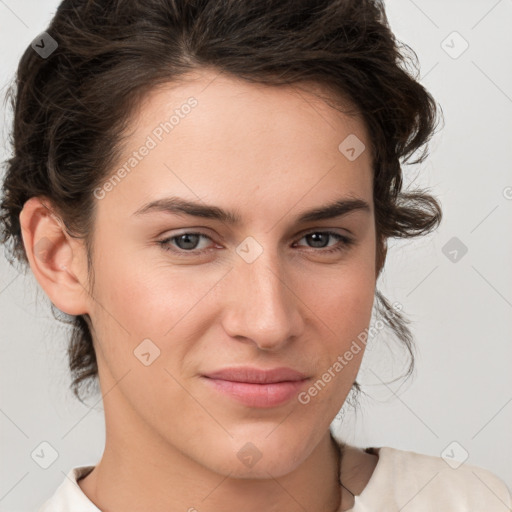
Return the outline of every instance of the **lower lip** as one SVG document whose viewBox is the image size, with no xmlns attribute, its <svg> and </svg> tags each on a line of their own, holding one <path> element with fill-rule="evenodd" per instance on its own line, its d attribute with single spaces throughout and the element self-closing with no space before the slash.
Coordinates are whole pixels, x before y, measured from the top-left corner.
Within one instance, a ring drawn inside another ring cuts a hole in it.
<svg viewBox="0 0 512 512">
<path fill-rule="evenodd" d="M 217 390 L 248 406 L 266 408 L 281 405 L 287 402 L 294 397 L 309 379 L 305 379 L 300 381 L 290 381 L 267 384 L 261 384 L 227 381 L 225 380 L 202 377 L 212 386 Z"/>
</svg>

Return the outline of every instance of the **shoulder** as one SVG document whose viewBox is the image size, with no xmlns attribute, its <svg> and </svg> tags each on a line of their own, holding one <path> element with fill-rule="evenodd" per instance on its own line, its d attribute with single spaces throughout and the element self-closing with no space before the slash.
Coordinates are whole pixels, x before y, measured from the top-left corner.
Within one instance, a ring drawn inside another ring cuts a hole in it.
<svg viewBox="0 0 512 512">
<path fill-rule="evenodd" d="M 480 509 L 489 512 L 507 512 L 512 510 L 512 496 L 506 484 L 496 475 L 490 471 L 481 467 L 466 463 L 461 463 L 451 459 L 388 447 L 377 448 L 379 455 L 379 462 L 383 463 L 382 470 L 379 474 L 384 484 L 393 489 L 394 499 L 402 508 L 409 503 L 428 503 L 440 507 L 444 510 L 467 511 Z"/>
<path fill-rule="evenodd" d="M 78 466 L 71 469 L 62 482 L 49 499 L 41 505 L 37 512 L 68 512 L 72 510 L 83 512 L 100 512 L 98 508 L 92 503 L 82 491 L 78 484 L 78 480 L 90 473 L 95 466 Z"/>
</svg>

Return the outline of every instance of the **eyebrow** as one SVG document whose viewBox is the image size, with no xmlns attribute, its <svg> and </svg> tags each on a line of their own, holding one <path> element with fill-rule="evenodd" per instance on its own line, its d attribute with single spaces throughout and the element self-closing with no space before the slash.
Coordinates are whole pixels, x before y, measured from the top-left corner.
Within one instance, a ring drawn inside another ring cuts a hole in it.
<svg viewBox="0 0 512 512">
<path fill-rule="evenodd" d="M 219 207 L 198 202 L 188 200 L 178 197 L 169 197 L 156 200 L 143 205 L 132 215 L 141 215 L 153 212 L 162 212 L 174 214 L 184 214 L 192 216 L 216 220 L 233 225 L 240 225 L 242 220 L 237 212 L 223 209 Z M 330 219 L 342 216 L 354 211 L 361 211 L 370 213 L 371 209 L 368 203 L 362 199 L 358 198 L 341 198 L 324 206 L 318 207 L 301 213 L 296 219 L 296 223 L 302 223 Z"/>
</svg>

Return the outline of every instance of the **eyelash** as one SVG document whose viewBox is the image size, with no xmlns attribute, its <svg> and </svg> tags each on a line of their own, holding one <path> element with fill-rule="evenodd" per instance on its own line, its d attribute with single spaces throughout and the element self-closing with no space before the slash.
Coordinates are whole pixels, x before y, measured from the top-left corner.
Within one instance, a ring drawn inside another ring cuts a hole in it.
<svg viewBox="0 0 512 512">
<path fill-rule="evenodd" d="M 174 249 L 168 243 L 184 235 L 198 235 L 211 240 L 209 236 L 200 232 L 184 232 L 182 233 L 157 242 L 165 251 L 169 251 L 179 256 L 194 255 L 200 255 L 210 250 L 211 249 L 195 250 Z M 341 243 L 341 245 L 337 245 L 330 249 L 318 248 L 317 252 L 330 254 L 346 250 L 356 242 L 354 240 L 338 233 L 329 230 L 323 231 L 319 230 L 315 230 L 304 234 L 299 240 L 309 235 L 320 233 L 326 235 L 330 235 L 338 239 Z M 315 251 L 315 248 L 310 248 L 311 250 Z"/>
</svg>

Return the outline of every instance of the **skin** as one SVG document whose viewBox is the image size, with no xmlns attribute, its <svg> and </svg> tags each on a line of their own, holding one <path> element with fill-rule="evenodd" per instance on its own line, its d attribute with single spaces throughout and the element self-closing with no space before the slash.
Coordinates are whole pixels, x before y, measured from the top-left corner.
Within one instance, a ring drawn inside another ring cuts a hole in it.
<svg viewBox="0 0 512 512">
<path fill-rule="evenodd" d="M 49 213 L 45 198 L 31 198 L 20 215 L 24 243 L 33 273 L 53 304 L 70 315 L 88 314 L 92 322 L 106 422 L 106 445 L 102 460 L 78 485 L 100 510 L 169 512 L 195 509 L 202 511 L 335 511 L 340 505 L 336 452 L 329 436 L 329 427 L 344 402 L 359 369 L 365 347 L 306 405 L 294 399 L 274 408 L 251 408 L 213 390 L 199 375 L 228 366 L 292 367 L 310 376 L 312 385 L 369 325 L 378 272 L 370 153 L 368 149 L 351 162 L 337 148 L 348 135 L 354 134 L 370 148 L 368 134 L 362 120 L 342 114 L 303 87 L 268 87 L 205 70 L 182 83 L 152 90 L 131 122 L 121 166 L 163 120 L 193 95 L 199 103 L 121 182 L 96 203 L 93 258 L 95 282 L 89 290 L 85 251 L 81 241 L 66 234 L 58 217 Z M 243 221 L 238 227 L 216 220 L 159 212 L 133 215 L 146 202 L 172 195 L 238 211 Z M 341 481 L 357 495 L 363 490 L 378 459 L 352 447 L 343 458 Z M 370 212 L 354 211 L 340 218 L 296 224 L 298 214 L 343 197 L 358 197 L 370 204 Z M 253 237 L 264 251 L 250 264 L 237 254 L 236 248 L 248 237 Z M 161 353 L 149 366 L 143 365 L 133 352 L 148 337 Z M 356 243 L 330 255 L 325 250 L 343 244 L 336 237 L 326 235 L 317 243 L 309 234 L 329 229 L 354 239 Z M 157 241 L 188 232 L 206 234 L 187 245 L 175 239 L 166 243 L 182 255 L 167 251 Z M 249 442 L 262 454 L 258 462 L 249 468 L 236 455 Z M 52 242 L 44 257 L 38 257 L 37 246 L 42 238 Z M 342 511 L 354 505 L 350 494 L 343 491 Z"/>
</svg>

